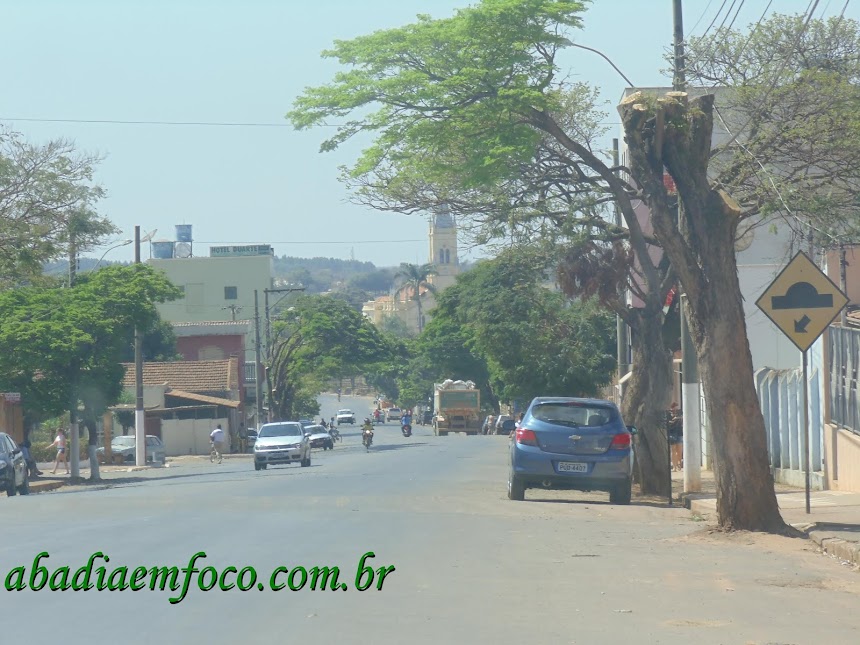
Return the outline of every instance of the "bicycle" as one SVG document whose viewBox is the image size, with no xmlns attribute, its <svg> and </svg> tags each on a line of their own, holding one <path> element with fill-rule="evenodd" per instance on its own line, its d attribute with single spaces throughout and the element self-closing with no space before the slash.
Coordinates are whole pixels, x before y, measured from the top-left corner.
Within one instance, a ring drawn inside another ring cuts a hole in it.
<svg viewBox="0 0 860 645">
<path fill-rule="evenodd" d="M 214 463 L 217 457 L 217 462 L 221 465 L 223 456 L 221 452 L 217 448 L 215 445 L 215 442 L 210 442 L 210 462 Z"/>
</svg>

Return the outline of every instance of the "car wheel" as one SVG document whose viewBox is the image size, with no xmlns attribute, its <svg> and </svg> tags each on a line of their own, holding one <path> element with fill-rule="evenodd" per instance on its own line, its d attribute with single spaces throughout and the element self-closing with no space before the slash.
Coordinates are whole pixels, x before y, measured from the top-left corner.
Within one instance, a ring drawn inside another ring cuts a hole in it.
<svg viewBox="0 0 860 645">
<path fill-rule="evenodd" d="M 261 470 L 261 466 L 260 464 L 255 462 L 254 466 L 256 471 L 257 471 Z"/>
<path fill-rule="evenodd" d="M 261 464 L 261 468 L 262 470 L 266 470 L 267 468 L 267 464 Z"/>
<path fill-rule="evenodd" d="M 301 466 L 304 467 L 309 467 L 311 464 L 311 458 L 310 453 L 307 458 L 301 462 Z"/>
<path fill-rule="evenodd" d="M 14 496 L 17 494 L 17 489 L 14 483 L 14 471 L 13 474 L 13 479 L 7 483 L 6 490 L 8 498 Z"/>
<path fill-rule="evenodd" d="M 631 503 L 632 493 L 631 483 L 629 480 L 620 485 L 610 492 L 610 504 L 628 505 Z"/>
<path fill-rule="evenodd" d="M 29 477 L 27 472 L 25 470 L 24 479 L 22 484 L 17 491 L 22 495 L 28 495 L 30 491 L 29 486 Z"/>
<path fill-rule="evenodd" d="M 525 497 L 525 486 L 521 479 L 512 474 L 509 476 L 508 487 L 508 499 L 516 501 L 524 501 Z"/>
</svg>

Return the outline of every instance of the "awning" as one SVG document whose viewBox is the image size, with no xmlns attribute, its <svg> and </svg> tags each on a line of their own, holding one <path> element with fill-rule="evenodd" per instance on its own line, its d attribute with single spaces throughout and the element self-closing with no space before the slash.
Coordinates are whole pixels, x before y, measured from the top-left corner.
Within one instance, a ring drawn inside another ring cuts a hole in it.
<svg viewBox="0 0 860 645">
<path fill-rule="evenodd" d="M 228 407 L 233 408 L 240 408 L 241 402 L 239 401 L 199 394 L 173 389 L 171 389 L 165 392 L 165 396 L 171 396 L 184 399 Z"/>
</svg>

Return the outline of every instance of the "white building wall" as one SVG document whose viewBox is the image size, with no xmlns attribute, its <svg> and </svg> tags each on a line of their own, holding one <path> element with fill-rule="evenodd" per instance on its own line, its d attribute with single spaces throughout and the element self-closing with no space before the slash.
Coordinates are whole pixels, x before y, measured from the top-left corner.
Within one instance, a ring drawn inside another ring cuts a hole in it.
<svg viewBox="0 0 860 645">
<path fill-rule="evenodd" d="M 163 319 L 172 322 L 228 321 L 233 319 L 232 310 L 223 308 L 234 304 L 242 309 L 236 313 L 236 320 L 246 320 L 254 317 L 254 290 L 258 291 L 260 315 L 264 315 L 264 290 L 272 288 L 274 264 L 272 255 L 254 256 L 171 258 L 146 260 L 150 265 L 164 272 L 170 281 L 186 291 L 184 296 L 175 301 L 158 305 L 158 309 Z M 253 348 L 255 331 L 252 325 L 246 339 L 246 348 Z M 228 300 L 225 296 L 225 287 L 236 287 L 236 298 Z"/>
<path fill-rule="evenodd" d="M 223 428 L 228 428 L 229 419 L 222 419 L 166 419 L 162 420 L 161 432 L 167 456 L 194 455 L 207 455 L 210 451 L 210 444 L 209 435 L 220 422 Z"/>
</svg>

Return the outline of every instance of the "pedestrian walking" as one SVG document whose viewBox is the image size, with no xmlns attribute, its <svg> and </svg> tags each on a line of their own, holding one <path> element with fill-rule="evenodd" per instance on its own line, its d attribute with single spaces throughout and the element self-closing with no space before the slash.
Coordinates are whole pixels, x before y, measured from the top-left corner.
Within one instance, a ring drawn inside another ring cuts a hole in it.
<svg viewBox="0 0 860 645">
<path fill-rule="evenodd" d="M 668 418 L 668 436 L 670 445 L 671 467 L 672 471 L 681 471 L 683 467 L 683 417 L 678 408 L 678 404 L 674 401 L 670 407 Z"/>
<path fill-rule="evenodd" d="M 64 429 L 59 429 L 56 437 L 50 447 L 56 447 L 57 453 L 53 471 L 52 474 L 56 474 L 57 469 L 61 461 L 64 465 L 67 474 L 70 474 L 69 466 L 67 460 L 66 449 L 67 445 L 66 436 Z"/>
</svg>

